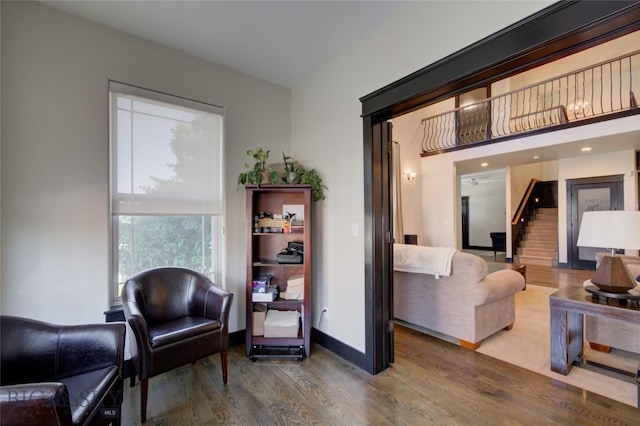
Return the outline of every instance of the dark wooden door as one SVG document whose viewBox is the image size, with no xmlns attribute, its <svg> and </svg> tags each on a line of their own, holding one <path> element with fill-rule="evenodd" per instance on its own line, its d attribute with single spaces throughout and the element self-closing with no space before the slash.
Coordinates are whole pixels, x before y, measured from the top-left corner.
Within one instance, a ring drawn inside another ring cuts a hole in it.
<svg viewBox="0 0 640 426">
<path fill-rule="evenodd" d="M 390 260 L 387 264 L 384 281 L 388 284 L 388 291 L 384 291 L 383 305 L 387 308 L 383 314 L 383 320 L 386 325 L 385 329 L 386 333 L 387 344 L 384 353 L 385 360 L 389 363 L 394 363 L 394 334 L 393 323 L 394 319 L 393 306 L 393 245 L 394 241 L 393 236 L 393 231 L 395 220 L 393 216 L 393 206 L 391 198 L 386 196 L 383 200 L 383 209 L 389 219 L 386 228 L 384 256 Z M 386 154 L 383 152 L 382 182 L 383 192 L 387 194 L 391 194 L 393 186 L 393 158 L 392 121 L 387 121 L 382 124 L 382 136 L 384 144 L 387 147 Z"/>
<path fill-rule="evenodd" d="M 461 212 L 462 216 L 461 220 L 462 228 L 462 249 L 469 249 L 469 196 L 463 196 L 461 200 Z"/>
<path fill-rule="evenodd" d="M 606 252 L 608 248 L 578 247 L 577 242 L 582 216 L 585 211 L 614 210 L 624 210 L 623 175 L 601 177 L 567 180 L 568 216 L 567 231 L 567 238 L 569 254 L 568 258 L 571 268 L 595 270 L 595 252 Z"/>
<path fill-rule="evenodd" d="M 371 351 L 370 364 L 366 366 L 367 371 L 379 372 L 387 368 L 394 360 L 393 309 L 393 225 L 394 221 L 391 196 L 392 182 L 392 123 L 386 120 L 371 123 L 371 145 L 364 148 L 371 151 L 372 162 L 368 171 L 372 177 L 371 186 L 379 196 L 369 200 L 373 214 L 366 218 L 365 226 L 371 230 L 371 239 L 365 241 L 374 257 L 375 268 L 370 268 L 365 264 L 365 280 L 372 279 L 374 291 L 365 293 L 365 319 L 372 327 L 367 328 L 367 351 Z"/>
</svg>

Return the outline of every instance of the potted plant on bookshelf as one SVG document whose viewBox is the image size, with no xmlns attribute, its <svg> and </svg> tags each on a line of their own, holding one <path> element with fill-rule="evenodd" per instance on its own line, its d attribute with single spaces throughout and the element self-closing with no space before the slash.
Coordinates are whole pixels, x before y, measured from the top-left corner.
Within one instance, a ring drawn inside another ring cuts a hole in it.
<svg viewBox="0 0 640 426">
<path fill-rule="evenodd" d="M 317 172 L 316 169 L 306 169 L 296 160 L 290 156 L 286 156 L 283 151 L 283 158 L 285 165 L 285 170 L 283 180 L 288 183 L 298 183 L 311 185 L 312 195 L 314 201 L 325 200 L 324 190 L 328 188 L 322 183 L 322 179 Z"/>
<path fill-rule="evenodd" d="M 261 147 L 258 147 L 254 150 L 247 150 L 247 155 L 255 160 L 254 164 L 245 163 L 245 167 L 246 171 L 240 173 L 237 180 L 238 185 L 252 184 L 259 185 L 263 183 L 276 183 L 278 180 L 278 175 L 277 171 L 273 170 L 268 166 L 267 161 L 269 157 L 270 150 L 265 150 Z"/>
</svg>

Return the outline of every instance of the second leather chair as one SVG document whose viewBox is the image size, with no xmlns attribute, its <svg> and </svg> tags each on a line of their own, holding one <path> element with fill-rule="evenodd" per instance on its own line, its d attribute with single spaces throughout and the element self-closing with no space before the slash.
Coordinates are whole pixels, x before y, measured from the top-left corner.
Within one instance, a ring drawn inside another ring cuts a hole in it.
<svg viewBox="0 0 640 426">
<path fill-rule="evenodd" d="M 143 271 L 128 279 L 123 289 L 122 296 L 124 313 L 136 339 L 136 345 L 132 345 L 132 359 L 135 370 L 141 382 L 141 421 L 146 422 L 146 412 L 149 378 L 215 353 L 221 353 L 223 383 L 227 383 L 228 321 L 233 295 L 215 286 L 205 275 L 189 269 L 176 267 L 162 267 Z"/>
</svg>

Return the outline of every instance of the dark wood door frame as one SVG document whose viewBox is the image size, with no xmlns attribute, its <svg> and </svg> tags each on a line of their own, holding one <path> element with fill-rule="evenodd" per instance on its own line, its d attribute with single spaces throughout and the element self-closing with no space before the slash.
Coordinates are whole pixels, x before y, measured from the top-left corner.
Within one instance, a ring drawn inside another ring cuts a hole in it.
<svg viewBox="0 0 640 426">
<path fill-rule="evenodd" d="M 462 228 L 462 248 L 465 249 L 471 248 L 469 246 L 469 196 L 462 196 L 461 199 Z"/>
<path fill-rule="evenodd" d="M 391 343 L 387 338 L 389 324 L 381 313 L 387 311 L 390 296 L 383 293 L 392 289 L 392 274 L 387 273 L 392 267 L 384 232 L 385 221 L 393 219 L 386 215 L 384 206 L 389 206 L 390 193 L 383 191 L 380 175 L 384 166 L 375 137 L 377 126 L 396 116 L 409 112 L 440 100 L 561 58 L 640 29 L 640 1 L 562 1 L 554 4 L 470 46 L 361 98 L 363 125 L 365 216 L 365 351 L 360 367 L 372 374 L 376 374 L 386 369 L 390 361 L 388 354 Z"/>
<path fill-rule="evenodd" d="M 624 210 L 624 175 L 612 175 L 587 178 L 571 179 L 567 179 L 566 184 L 566 203 L 567 207 L 566 215 L 567 223 L 566 230 L 567 252 L 567 268 L 578 269 L 590 269 L 595 271 L 596 267 L 595 259 L 592 261 L 577 261 L 578 253 L 578 249 L 576 243 L 580 229 L 576 229 L 580 221 L 578 215 L 578 200 L 574 195 L 579 189 L 598 188 L 610 187 L 611 191 L 611 209 Z"/>
</svg>

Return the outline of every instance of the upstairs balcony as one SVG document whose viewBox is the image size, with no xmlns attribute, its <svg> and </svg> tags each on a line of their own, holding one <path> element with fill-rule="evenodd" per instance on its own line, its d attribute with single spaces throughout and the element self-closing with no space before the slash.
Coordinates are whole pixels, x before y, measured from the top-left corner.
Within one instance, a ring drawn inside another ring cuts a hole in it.
<svg viewBox="0 0 640 426">
<path fill-rule="evenodd" d="M 422 142 L 422 156 L 424 156 L 496 142 L 536 132 L 542 132 L 589 123 L 595 121 L 614 119 L 622 115 L 640 114 L 636 95 L 640 93 L 640 50 L 629 54 L 561 75 L 521 88 L 460 107 L 450 111 L 428 117 L 421 120 L 424 132 Z"/>
</svg>

